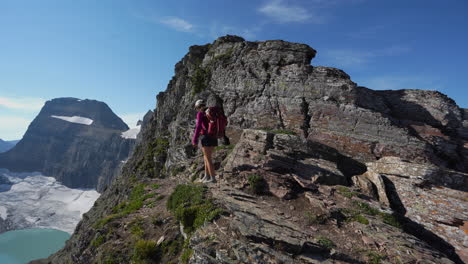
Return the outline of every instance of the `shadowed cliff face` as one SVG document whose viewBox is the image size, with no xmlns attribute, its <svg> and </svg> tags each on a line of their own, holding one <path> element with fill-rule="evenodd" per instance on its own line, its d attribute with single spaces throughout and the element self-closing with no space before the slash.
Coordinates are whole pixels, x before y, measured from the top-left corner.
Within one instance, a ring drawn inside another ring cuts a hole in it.
<svg viewBox="0 0 468 264">
<path fill-rule="evenodd" d="M 46 175 L 54 177 L 68 187 L 77 188 L 96 188 L 101 191 L 111 181 L 120 165 L 128 156 L 134 140 L 123 139 L 120 134 L 129 128 L 105 103 L 92 100 L 80 100 L 72 98 L 60 98 L 48 101 L 30 125 L 22 140 L 9 152 L 0 154 L 0 168 L 5 168 L 17 172 L 28 172 L 39 171 Z M 66 120 L 71 117 L 78 117 L 78 118 Z"/>
<path fill-rule="evenodd" d="M 49 258 L 35 263 L 98 263 L 106 261 L 117 263 L 143 259 L 147 263 L 319 263 L 327 258 L 333 263 L 412 263 L 418 261 L 430 263 L 461 263 L 462 252 L 458 237 L 442 244 L 444 233 L 434 229 L 427 212 L 417 212 L 410 193 L 426 195 L 444 195 L 436 191 L 428 192 L 425 185 L 411 178 L 427 179 L 435 188 L 447 179 L 447 185 L 457 196 L 464 193 L 460 188 L 466 181 L 466 112 L 440 92 L 413 90 L 377 91 L 357 86 L 346 73 L 338 69 L 309 65 L 316 52 L 307 45 L 280 41 L 248 42 L 237 36 L 225 36 L 208 45 L 190 47 L 189 52 L 175 67 L 175 74 L 165 92 L 158 93 L 156 110 L 145 115 L 138 145 L 119 176 L 85 216 L 64 248 Z M 165 206 L 178 183 L 191 183 L 203 170 L 201 155 L 189 147 L 196 114 L 192 104 L 199 98 L 207 100 L 208 104 L 222 106 L 229 120 L 228 133 L 236 147 L 217 151 L 215 161 L 219 183 L 206 188 L 206 200 L 212 199 L 226 212 L 213 224 L 208 221 L 186 237 L 179 223 L 192 224 L 197 206 L 171 212 Z M 389 158 L 398 165 L 399 178 L 381 167 Z M 413 167 L 440 168 L 442 178 L 437 174 L 425 175 L 428 170 L 412 171 Z M 147 245 L 153 255 L 140 256 L 141 245 Z M 424 235 L 404 232 L 416 226 Z M 467 203 L 455 197 L 461 208 Z M 139 225 L 141 232 L 135 232 L 134 225 Z"/>
</svg>

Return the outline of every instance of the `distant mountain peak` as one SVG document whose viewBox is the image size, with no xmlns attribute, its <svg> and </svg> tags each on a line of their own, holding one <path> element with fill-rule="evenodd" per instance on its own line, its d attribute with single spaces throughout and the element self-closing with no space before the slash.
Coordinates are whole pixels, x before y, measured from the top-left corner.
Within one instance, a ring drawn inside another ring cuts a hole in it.
<svg viewBox="0 0 468 264">
<path fill-rule="evenodd" d="M 15 147 L 6 153 L 0 154 L 0 168 L 5 168 L 12 171 L 23 172 L 40 171 L 45 175 L 54 177 L 68 187 L 96 188 L 101 191 L 114 176 L 122 161 L 127 159 L 130 151 L 134 144 L 137 132 L 122 134 L 129 131 L 129 127 L 103 102 L 87 99 L 83 100 L 75 98 L 56 98 L 46 102 L 38 115 L 29 126 L 21 142 Z"/>
</svg>

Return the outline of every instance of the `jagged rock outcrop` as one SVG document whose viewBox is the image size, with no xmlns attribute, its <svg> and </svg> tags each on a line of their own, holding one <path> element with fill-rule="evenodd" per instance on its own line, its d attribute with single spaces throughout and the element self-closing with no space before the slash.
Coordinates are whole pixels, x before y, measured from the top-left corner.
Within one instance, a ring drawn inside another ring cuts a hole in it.
<svg viewBox="0 0 468 264">
<path fill-rule="evenodd" d="M 388 196 L 388 174 L 366 167 L 389 157 L 396 157 L 424 167 L 432 167 L 462 175 L 467 171 L 466 140 L 466 111 L 458 107 L 455 102 L 439 92 L 414 90 L 376 91 L 357 86 L 346 73 L 338 69 L 309 65 L 316 51 L 306 45 L 281 41 L 248 42 L 239 37 L 227 36 L 218 39 L 212 44 L 190 47 L 189 53 L 175 66 L 175 75 L 164 92 L 158 93 L 156 110 L 145 117 L 139 139 L 140 143 L 123 169 L 122 173 L 85 216 L 64 249 L 45 260 L 35 263 L 97 263 L 105 261 L 127 262 L 140 257 L 140 247 L 147 244 L 154 254 L 145 256 L 147 262 L 223 263 L 379 263 L 383 261 L 394 263 L 463 263 L 452 239 L 442 244 L 442 236 L 425 225 L 429 221 L 397 211 L 395 196 Z M 223 107 L 229 119 L 228 134 L 235 145 L 234 149 L 220 149 L 215 158 L 215 164 L 220 174 L 218 185 L 212 185 L 206 190 L 207 200 L 212 199 L 225 213 L 213 223 L 207 223 L 185 237 L 177 219 L 190 222 L 199 209 L 195 207 L 173 214 L 165 207 L 167 196 L 178 183 L 187 183 L 196 178 L 203 170 L 201 157 L 189 146 L 195 115 L 193 104 L 197 98 L 205 98 L 209 105 L 217 104 Z M 146 194 L 147 200 L 136 202 L 134 193 Z M 364 191 L 350 188 L 353 179 Z M 151 187 L 156 183 L 161 185 L 160 192 Z M 137 221 L 142 231 L 136 232 L 134 226 Z M 417 226 L 419 232 L 409 232 Z"/>
<path fill-rule="evenodd" d="M 450 247 L 445 242 L 453 246 L 462 259 L 468 260 L 467 228 L 468 224 L 467 197 L 468 185 L 468 174 L 433 166 L 412 163 L 396 157 L 385 157 L 377 161 L 366 164 L 368 169 L 367 173 L 355 177 L 359 178 L 358 186 L 366 190 L 366 180 L 371 182 L 378 191 L 378 198 L 396 212 L 425 227 L 413 230 L 415 232 L 425 232 L 429 239 L 434 239 L 434 243 L 440 243 L 442 247 Z M 380 180 L 379 184 L 374 184 L 376 177 Z M 431 232 L 424 231 L 425 228 Z M 371 195 L 369 191 L 365 192 Z"/>
<path fill-rule="evenodd" d="M 105 103 L 93 100 L 81 100 L 73 98 L 58 98 L 47 102 L 29 126 L 22 140 L 9 152 L 0 154 L 0 168 L 5 168 L 15 172 L 30 172 L 39 171 L 45 175 L 54 177 L 68 187 L 77 188 L 96 188 L 100 192 L 111 182 L 121 165 L 121 161 L 125 160 L 128 156 L 135 140 L 121 138 L 121 132 L 128 130 L 128 126 L 116 115 L 112 111 Z"/>
</svg>

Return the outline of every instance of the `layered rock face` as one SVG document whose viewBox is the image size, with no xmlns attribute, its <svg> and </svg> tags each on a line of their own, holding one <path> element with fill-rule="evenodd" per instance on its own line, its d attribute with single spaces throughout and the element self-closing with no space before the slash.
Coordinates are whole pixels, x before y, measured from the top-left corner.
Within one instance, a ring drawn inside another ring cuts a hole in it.
<svg viewBox="0 0 468 264">
<path fill-rule="evenodd" d="M 73 98 L 59 98 L 48 101 L 30 125 L 23 138 L 10 152 L 0 154 L 0 168 L 5 168 L 15 172 L 28 172 L 39 171 L 46 175 L 54 177 L 68 187 L 75 188 L 97 188 L 100 192 L 111 182 L 121 164 L 128 156 L 135 140 L 121 138 L 121 132 L 128 130 L 128 126 L 117 116 L 113 112 L 105 103 L 93 100 L 81 100 Z"/>
<path fill-rule="evenodd" d="M 450 170 L 434 166 L 417 164 L 402 160 L 397 157 L 385 157 L 377 161 L 366 164 L 368 169 L 365 174 L 356 176 L 356 184 L 368 194 L 374 196 L 384 204 L 391 207 L 395 212 L 406 217 L 415 223 L 419 223 L 423 226 L 411 225 L 411 232 L 423 234 L 443 248 L 453 247 L 463 260 L 468 260 L 468 213 L 467 206 L 468 174 Z"/>
<path fill-rule="evenodd" d="M 143 230 L 135 239 L 154 241 L 155 255 L 149 256 L 147 262 L 222 263 L 384 263 L 462 263 L 467 233 L 459 223 L 466 223 L 466 203 L 467 139 L 467 113 L 452 100 L 439 92 L 414 90 L 376 91 L 357 86 L 346 73 L 338 69 L 309 65 L 316 52 L 307 45 L 280 41 L 248 42 L 239 37 L 227 36 L 218 39 L 212 44 L 190 47 L 189 53 L 175 66 L 175 74 L 166 91 L 158 94 L 156 110 L 145 117 L 139 138 L 140 143 L 114 183 L 101 197 L 79 225 L 64 249 L 47 259 L 35 263 L 97 263 L 105 261 L 127 262 L 140 258 L 131 228 L 137 221 Z M 228 134 L 235 148 L 219 150 L 214 159 L 219 175 L 217 185 L 210 185 L 205 192 L 226 213 L 213 223 L 207 223 L 188 235 L 165 206 L 168 196 L 178 183 L 188 183 L 204 170 L 202 158 L 189 146 L 196 113 L 192 106 L 198 98 L 206 99 L 209 104 L 222 106 L 229 120 Z M 437 200 L 458 205 L 454 207 L 417 211 L 424 204 L 414 205 L 418 199 L 426 199 L 428 195 L 437 195 Z M 150 198 L 135 209 L 119 211 L 123 206 L 134 204 L 136 190 L 161 199 Z M 388 165 L 396 171 L 386 171 L 385 161 L 398 160 L 398 165 Z M 185 240 L 183 252 L 180 247 L 167 242 Z M 161 185 L 161 191 L 152 189 L 155 183 Z"/>
</svg>

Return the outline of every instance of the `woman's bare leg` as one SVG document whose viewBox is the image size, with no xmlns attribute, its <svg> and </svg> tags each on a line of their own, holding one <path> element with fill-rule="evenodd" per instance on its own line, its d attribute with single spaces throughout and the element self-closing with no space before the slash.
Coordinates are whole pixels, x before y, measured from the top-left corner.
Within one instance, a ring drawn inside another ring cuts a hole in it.
<svg viewBox="0 0 468 264">
<path fill-rule="evenodd" d="M 214 147 L 205 147 L 205 151 L 207 159 L 208 167 L 208 171 L 210 176 L 214 179 L 215 173 L 216 173 L 215 170 L 212 160 L 212 156 L 214 149 Z"/>
<path fill-rule="evenodd" d="M 208 163 L 207 154 L 205 148 L 206 147 L 202 147 L 202 150 L 204 162 L 204 172 L 205 172 L 204 176 L 200 179 L 205 180 L 208 175 L 209 175 L 209 170 L 208 172 L 209 167 Z"/>
</svg>

